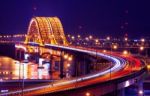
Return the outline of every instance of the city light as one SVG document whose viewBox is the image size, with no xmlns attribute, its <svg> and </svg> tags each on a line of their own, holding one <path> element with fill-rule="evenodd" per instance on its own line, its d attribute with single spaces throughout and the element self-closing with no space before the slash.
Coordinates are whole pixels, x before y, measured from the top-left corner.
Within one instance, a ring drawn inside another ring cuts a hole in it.
<svg viewBox="0 0 150 96">
<path fill-rule="evenodd" d="M 66 35 L 69 37 L 70 37 L 70 34 Z"/>
<path fill-rule="evenodd" d="M 72 61 L 72 57 L 69 57 L 68 60 L 71 61 Z"/>
<path fill-rule="evenodd" d="M 75 38 L 74 36 L 71 37 L 73 41 Z"/>
<path fill-rule="evenodd" d="M 144 47 L 142 46 L 140 46 L 140 50 L 143 51 L 144 49 Z"/>
<path fill-rule="evenodd" d="M 147 69 L 150 70 L 150 65 L 147 65 Z"/>
<path fill-rule="evenodd" d="M 89 39 L 92 39 L 94 37 L 91 35 L 90 34 Z"/>
<path fill-rule="evenodd" d="M 80 38 L 82 36 L 78 35 L 77 37 Z"/>
<path fill-rule="evenodd" d="M 105 53 L 108 51 L 104 50 L 102 51 Z"/>
<path fill-rule="evenodd" d="M 119 46 L 115 45 L 114 44 L 113 49 L 117 49 L 118 47 Z"/>
<path fill-rule="evenodd" d="M 68 54 L 65 54 L 64 57 L 64 59 L 67 59 L 68 58 Z"/>
<path fill-rule="evenodd" d="M 54 37 L 54 35 L 51 36 Z"/>
<path fill-rule="evenodd" d="M 89 41 L 89 38 L 87 37 L 84 39 L 87 41 Z"/>
<path fill-rule="evenodd" d="M 86 96 L 90 96 L 90 93 L 88 92 L 87 91 Z"/>
<path fill-rule="evenodd" d="M 127 37 L 123 38 L 126 40 L 124 41 L 128 41 L 128 38 Z"/>
<path fill-rule="evenodd" d="M 95 39 L 95 42 L 98 43 L 100 41 L 97 39 Z"/>
<path fill-rule="evenodd" d="M 69 64 L 68 62 L 67 67 L 70 67 L 70 63 Z"/>
<path fill-rule="evenodd" d="M 126 87 L 130 86 L 130 82 L 128 81 L 125 82 L 125 87 Z"/>
<path fill-rule="evenodd" d="M 110 40 L 110 37 L 109 36 L 105 39 Z"/>
<path fill-rule="evenodd" d="M 145 42 L 145 39 L 143 38 L 142 37 L 141 42 Z"/>
<path fill-rule="evenodd" d="M 127 55 L 128 53 L 127 49 L 126 51 L 125 49 L 123 52 L 124 55 Z"/>
<path fill-rule="evenodd" d="M 139 90 L 138 94 L 139 93 L 141 95 L 143 95 L 143 90 Z"/>
</svg>

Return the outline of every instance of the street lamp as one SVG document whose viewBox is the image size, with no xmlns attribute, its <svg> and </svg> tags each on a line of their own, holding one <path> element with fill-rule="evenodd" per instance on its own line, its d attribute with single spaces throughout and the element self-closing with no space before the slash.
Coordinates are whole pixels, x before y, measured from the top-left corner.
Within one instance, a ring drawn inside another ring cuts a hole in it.
<svg viewBox="0 0 150 96">
<path fill-rule="evenodd" d="M 89 41 L 89 38 L 87 37 L 84 39 L 87 41 Z"/>
<path fill-rule="evenodd" d="M 97 39 L 95 39 L 95 42 L 98 43 L 100 41 Z"/>
<path fill-rule="evenodd" d="M 90 34 L 89 39 L 92 39 L 94 37 L 91 35 Z"/>
<path fill-rule="evenodd" d="M 103 50 L 104 53 L 106 53 L 106 50 Z"/>
<path fill-rule="evenodd" d="M 69 64 L 68 62 L 67 67 L 70 67 L 70 63 Z"/>
<path fill-rule="evenodd" d="M 68 58 L 68 54 L 65 54 L 64 57 L 64 59 L 67 59 Z"/>
<path fill-rule="evenodd" d="M 123 52 L 124 55 L 127 55 L 128 53 L 127 49 L 126 51 L 125 49 Z"/>
<path fill-rule="evenodd" d="M 71 56 L 67 59 L 70 61 L 72 61 L 72 56 Z"/>
<path fill-rule="evenodd" d="M 140 96 L 143 96 L 143 90 L 139 90 L 138 93 Z"/>
<path fill-rule="evenodd" d="M 145 42 L 145 39 L 143 38 L 142 37 L 141 42 Z"/>
<path fill-rule="evenodd" d="M 110 39 L 109 35 L 106 39 L 109 41 Z"/>
<path fill-rule="evenodd" d="M 113 48 L 114 49 L 116 50 L 118 47 L 117 45 L 114 45 Z"/>
<path fill-rule="evenodd" d="M 90 96 L 91 95 L 88 91 L 86 94 L 86 96 Z"/>
<path fill-rule="evenodd" d="M 71 39 L 74 40 L 75 38 L 76 37 L 72 36 Z"/>
<path fill-rule="evenodd" d="M 138 55 L 140 55 L 140 52 L 144 50 L 144 46 L 140 46 L 139 48 Z"/>
<path fill-rule="evenodd" d="M 123 39 L 126 41 L 128 41 L 128 38 L 126 37 Z"/>
<path fill-rule="evenodd" d="M 24 74 L 25 68 L 24 70 L 24 65 L 28 63 L 28 60 L 24 60 L 22 63 L 22 96 L 24 96 L 24 75 L 25 73 Z"/>
<path fill-rule="evenodd" d="M 77 37 L 80 38 L 82 36 L 78 35 Z"/>
<path fill-rule="evenodd" d="M 67 79 L 68 78 L 70 74 L 69 73 L 69 69 L 71 65 L 69 62 L 67 65 L 66 74 Z"/>
<path fill-rule="evenodd" d="M 140 46 L 140 51 L 143 51 L 144 49 L 144 47 L 142 46 Z"/>
<path fill-rule="evenodd" d="M 68 34 L 69 39 L 70 38 L 70 34 Z"/>
</svg>

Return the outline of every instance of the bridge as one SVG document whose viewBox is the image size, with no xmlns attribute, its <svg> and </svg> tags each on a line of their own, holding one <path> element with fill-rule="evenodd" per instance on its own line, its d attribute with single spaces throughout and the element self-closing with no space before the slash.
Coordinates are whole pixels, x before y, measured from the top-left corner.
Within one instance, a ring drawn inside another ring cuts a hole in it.
<svg viewBox="0 0 150 96">
<path fill-rule="evenodd" d="M 101 50 L 89 48 L 85 48 L 78 46 L 69 45 L 69 44 L 64 34 L 63 28 L 59 18 L 55 17 L 35 17 L 31 19 L 29 26 L 28 31 L 25 42 L 21 42 L 18 44 L 16 44 L 17 51 L 20 52 L 23 58 L 22 62 L 25 64 L 30 61 L 29 59 L 30 55 L 36 56 L 35 63 L 39 64 L 39 68 L 43 69 L 44 61 L 49 62 L 50 66 L 50 74 L 52 75 L 54 70 L 56 66 L 54 59 L 56 56 L 59 62 L 58 69 L 59 79 L 55 80 L 54 81 L 53 77 L 50 78 L 52 81 L 37 85 L 28 87 L 23 87 L 23 89 L 12 90 L 12 91 L 0 94 L 1 96 L 8 95 L 17 95 L 22 94 L 26 96 L 38 95 L 57 96 L 67 95 L 68 96 L 98 96 L 112 94 L 115 96 L 124 96 L 124 90 L 125 88 L 135 84 L 138 86 L 138 95 L 143 96 L 143 88 L 141 82 L 146 72 L 146 65 L 138 59 L 134 58 L 131 54 L 124 54 L 110 51 L 104 52 Z M 70 62 L 72 59 L 72 64 L 64 63 L 66 57 Z M 68 77 L 66 72 L 68 72 L 70 76 Z M 69 57 L 64 56 L 70 56 L 70 60 Z M 24 80 L 24 77 L 21 78 Z"/>
<path fill-rule="evenodd" d="M 60 21 L 57 17 L 34 17 L 30 22 L 27 35 L 25 42 L 26 43 L 31 42 L 35 42 L 40 44 L 43 45 L 47 43 L 47 44 L 51 43 L 49 44 L 59 44 L 66 45 L 68 44 L 65 36 L 64 33 L 62 25 Z"/>
</svg>

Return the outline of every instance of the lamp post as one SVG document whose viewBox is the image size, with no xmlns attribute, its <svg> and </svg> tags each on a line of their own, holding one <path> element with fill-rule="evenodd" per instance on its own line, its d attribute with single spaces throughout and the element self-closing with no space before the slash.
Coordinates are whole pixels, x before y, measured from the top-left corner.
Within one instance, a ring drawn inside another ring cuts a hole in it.
<svg viewBox="0 0 150 96">
<path fill-rule="evenodd" d="M 119 47 L 117 45 L 113 45 L 113 49 L 115 50 Z"/>
<path fill-rule="evenodd" d="M 141 38 L 141 42 L 144 43 L 145 41 L 145 39 L 143 38 Z"/>
<path fill-rule="evenodd" d="M 139 54 L 138 52 L 139 56 L 141 51 L 142 52 L 144 50 L 144 46 L 140 46 L 139 49 Z"/>
<path fill-rule="evenodd" d="M 110 50 L 111 50 L 110 54 L 112 55 L 112 42 L 110 42 Z M 111 79 L 111 70 L 112 62 L 110 62 L 110 81 Z M 107 38 L 110 40 L 109 38 L 111 37 Z M 115 47 L 116 49 L 116 46 Z"/>
<path fill-rule="evenodd" d="M 110 39 L 110 36 L 107 36 L 106 39 L 108 41 L 110 48 L 110 55 L 112 55 L 112 43 Z M 111 79 L 111 69 L 112 63 L 111 61 L 109 65 L 111 66 L 109 66 L 110 68 L 109 67 L 110 71 L 110 81 Z"/>
<path fill-rule="evenodd" d="M 22 63 L 22 96 L 24 96 L 24 76 L 25 72 L 24 74 L 25 69 L 24 71 L 24 65 L 28 63 L 28 60 L 24 60 Z"/>
<path fill-rule="evenodd" d="M 67 62 L 66 67 L 67 68 L 66 71 L 66 78 L 69 74 L 69 69 L 71 65 L 70 63 L 72 62 L 73 58 L 73 56 L 69 56 L 69 54 L 64 54 L 63 56 L 64 60 L 68 61 Z"/>
<path fill-rule="evenodd" d="M 127 49 L 126 51 L 125 49 L 123 52 L 123 55 L 127 55 L 128 53 Z"/>
<path fill-rule="evenodd" d="M 69 71 L 70 65 L 71 67 L 70 63 L 67 63 L 67 67 L 66 74 L 66 78 L 69 78 L 70 76 Z"/>
<path fill-rule="evenodd" d="M 140 46 L 140 51 L 143 51 L 144 49 L 144 47 L 142 46 Z"/>
<path fill-rule="evenodd" d="M 112 62 L 110 62 L 110 81 L 111 79 L 111 70 Z M 112 54 L 112 46 L 111 48 L 111 56 Z"/>
</svg>

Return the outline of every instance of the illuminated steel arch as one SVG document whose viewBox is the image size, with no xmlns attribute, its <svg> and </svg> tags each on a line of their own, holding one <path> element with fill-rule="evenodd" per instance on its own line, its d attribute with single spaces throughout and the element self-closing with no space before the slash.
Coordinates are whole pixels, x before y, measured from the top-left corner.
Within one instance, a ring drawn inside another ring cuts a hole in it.
<svg viewBox="0 0 150 96">
<path fill-rule="evenodd" d="M 28 29 L 28 32 L 26 38 L 25 43 L 31 42 L 35 42 L 41 44 L 39 45 L 43 45 L 47 43 L 48 44 L 55 44 L 68 45 L 68 43 L 65 36 L 64 32 L 63 27 L 58 17 L 35 17 L 31 19 Z"/>
</svg>

